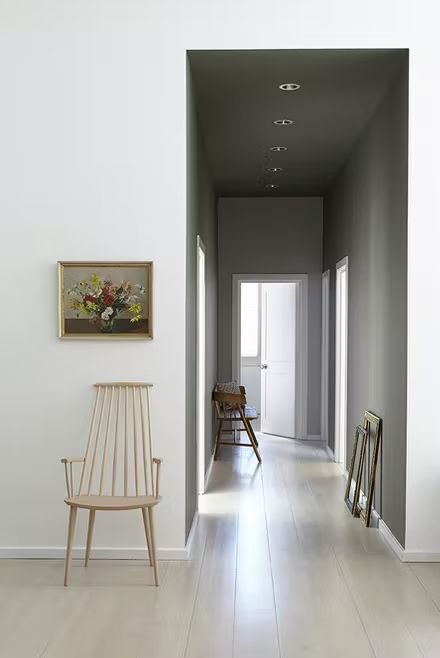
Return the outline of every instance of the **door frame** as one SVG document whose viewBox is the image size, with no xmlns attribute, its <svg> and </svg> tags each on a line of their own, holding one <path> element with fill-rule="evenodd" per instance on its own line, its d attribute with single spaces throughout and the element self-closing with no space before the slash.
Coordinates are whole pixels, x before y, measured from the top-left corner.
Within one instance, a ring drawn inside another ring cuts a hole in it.
<svg viewBox="0 0 440 658">
<path fill-rule="evenodd" d="M 328 269 L 322 273 L 322 288 L 321 293 L 322 297 L 321 322 L 321 439 L 328 446 L 329 430 L 329 312 L 330 290 L 330 270 Z"/>
<path fill-rule="evenodd" d="M 196 301 L 196 434 L 197 456 L 197 484 L 198 494 L 204 494 L 205 490 L 205 453 L 206 431 L 206 248 L 199 234 L 197 237 L 197 270 Z M 204 265 L 203 298 L 202 298 L 200 286 L 200 279 L 202 274 L 200 263 L 200 251 L 204 255 Z M 200 336 L 200 327 L 203 320 L 204 336 Z"/>
<path fill-rule="evenodd" d="M 348 386 L 348 298 L 349 284 L 348 257 L 345 257 L 336 263 L 335 296 L 335 434 L 334 447 L 335 461 L 339 463 L 343 463 L 344 469 L 347 455 L 347 430 L 348 402 L 347 398 Z M 345 376 L 345 428 L 344 453 L 342 456 L 339 423 L 340 419 L 339 415 L 340 399 L 341 392 L 340 385 L 340 352 L 341 348 L 340 325 L 340 319 L 338 315 L 338 275 L 341 270 L 345 270 L 346 276 L 345 282 L 346 296 L 346 315 L 344 319 L 345 325 L 345 350 L 346 358 L 345 367 L 346 371 Z"/>
<path fill-rule="evenodd" d="M 240 379 L 240 346 L 241 324 L 241 283 L 251 282 L 260 283 L 279 283 L 292 282 L 297 284 L 298 304 L 296 318 L 296 371 L 295 384 L 296 394 L 295 417 L 295 430 L 296 438 L 307 439 L 307 398 L 308 370 L 308 274 L 232 274 L 232 379 L 238 383 Z"/>
</svg>

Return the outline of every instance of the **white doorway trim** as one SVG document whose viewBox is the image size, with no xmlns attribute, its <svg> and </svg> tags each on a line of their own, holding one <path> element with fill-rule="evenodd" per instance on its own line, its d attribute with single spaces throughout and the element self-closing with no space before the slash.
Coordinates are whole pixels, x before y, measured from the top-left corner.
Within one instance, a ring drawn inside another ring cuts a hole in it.
<svg viewBox="0 0 440 658">
<path fill-rule="evenodd" d="M 329 408 L 328 404 L 329 396 L 329 302 L 330 280 L 330 270 L 326 270 L 322 275 L 322 316 L 321 325 L 322 329 L 321 342 L 321 440 L 328 444 L 328 432 Z"/>
<path fill-rule="evenodd" d="M 205 439 L 206 417 L 206 273 L 206 248 L 200 236 L 197 236 L 197 333 L 196 356 L 196 425 L 197 447 L 197 471 L 198 493 L 202 495 L 205 491 Z"/>
<path fill-rule="evenodd" d="M 307 439 L 307 408 L 308 356 L 308 274 L 232 274 L 232 376 L 233 380 L 239 382 L 240 378 L 240 347 L 241 325 L 241 283 L 249 282 L 272 283 L 294 282 L 298 284 L 298 304 L 296 340 L 296 387 L 297 395 L 295 409 L 295 418 L 296 438 Z"/>
<path fill-rule="evenodd" d="M 335 452 L 335 461 L 344 465 L 346 460 L 347 430 L 347 402 L 348 350 L 348 256 L 336 263 L 336 287 L 335 320 Z"/>
</svg>

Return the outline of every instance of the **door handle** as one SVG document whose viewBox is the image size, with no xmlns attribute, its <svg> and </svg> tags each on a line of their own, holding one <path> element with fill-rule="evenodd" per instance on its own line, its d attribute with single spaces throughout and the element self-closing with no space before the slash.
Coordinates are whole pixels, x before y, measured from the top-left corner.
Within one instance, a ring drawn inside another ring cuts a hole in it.
<svg viewBox="0 0 440 658">
<path fill-rule="evenodd" d="M 260 366 L 260 370 L 261 369 L 263 370 L 268 368 L 268 365 L 266 364 L 261 364 Z"/>
</svg>

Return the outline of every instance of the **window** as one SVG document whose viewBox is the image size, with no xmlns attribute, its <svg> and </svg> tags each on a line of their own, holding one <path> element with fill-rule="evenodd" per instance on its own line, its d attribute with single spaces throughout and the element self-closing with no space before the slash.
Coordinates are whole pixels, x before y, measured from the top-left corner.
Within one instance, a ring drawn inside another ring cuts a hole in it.
<svg viewBox="0 0 440 658">
<path fill-rule="evenodd" d="M 259 354 L 259 283 L 241 283 L 241 357 L 257 357 Z"/>
</svg>

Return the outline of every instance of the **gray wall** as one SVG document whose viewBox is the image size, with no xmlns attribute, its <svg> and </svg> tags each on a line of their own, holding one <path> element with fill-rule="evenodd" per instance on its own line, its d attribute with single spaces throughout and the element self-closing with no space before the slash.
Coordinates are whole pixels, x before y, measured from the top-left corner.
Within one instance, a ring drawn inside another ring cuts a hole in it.
<svg viewBox="0 0 440 658">
<path fill-rule="evenodd" d="M 368 409 L 383 417 L 383 445 L 382 466 L 375 506 L 402 546 L 405 540 L 406 442 L 407 302 L 407 166 L 408 96 L 407 73 L 405 68 L 385 96 L 324 201 L 324 268 L 331 270 L 330 311 L 330 370 L 329 381 L 330 397 L 329 444 L 334 447 L 334 343 L 335 263 L 348 255 L 349 317 L 348 354 L 348 406 L 349 456 L 351 453 L 353 428 L 362 421 L 364 411 Z"/>
<path fill-rule="evenodd" d="M 218 204 L 219 318 L 219 380 L 230 381 L 232 374 L 232 275 L 240 273 L 277 274 L 290 273 L 309 274 L 309 307 L 308 328 L 309 352 L 308 356 L 309 370 L 308 395 L 308 432 L 311 436 L 320 434 L 320 347 L 322 242 L 322 198 L 263 198 L 220 198 Z"/>
<path fill-rule="evenodd" d="M 215 194 L 209 176 L 203 143 L 199 129 L 196 115 L 190 65 L 187 69 L 187 254 L 186 277 L 186 471 L 186 535 L 188 535 L 197 506 L 197 456 L 196 433 L 196 324 L 197 306 L 196 302 L 197 282 L 197 235 L 200 235 L 206 248 L 206 309 L 207 317 L 206 340 L 206 385 L 207 389 L 206 404 L 206 440 L 205 453 L 207 466 L 212 453 L 213 439 L 213 424 L 211 410 L 211 391 L 217 379 L 217 226 Z"/>
</svg>

